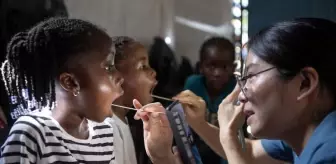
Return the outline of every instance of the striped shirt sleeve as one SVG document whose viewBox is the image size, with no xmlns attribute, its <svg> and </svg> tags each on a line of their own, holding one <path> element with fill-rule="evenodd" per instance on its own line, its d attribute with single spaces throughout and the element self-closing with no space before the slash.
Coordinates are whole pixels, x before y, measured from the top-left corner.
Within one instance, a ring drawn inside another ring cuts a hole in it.
<svg viewBox="0 0 336 164">
<path fill-rule="evenodd" d="M 37 121 L 28 116 L 21 116 L 16 122 L 13 126 L 5 143 L 1 148 L 1 156 L 0 163 L 36 163 L 40 153 L 41 153 L 37 140 L 41 137 L 38 132 L 39 132 L 39 125 Z"/>
</svg>

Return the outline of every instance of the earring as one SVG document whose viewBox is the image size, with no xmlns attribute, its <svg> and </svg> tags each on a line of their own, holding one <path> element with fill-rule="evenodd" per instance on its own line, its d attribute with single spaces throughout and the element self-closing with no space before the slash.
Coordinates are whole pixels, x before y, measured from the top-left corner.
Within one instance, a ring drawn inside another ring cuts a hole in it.
<svg viewBox="0 0 336 164">
<path fill-rule="evenodd" d="M 73 94 L 75 97 L 78 96 L 80 91 L 78 90 L 80 89 L 76 90 Z"/>
</svg>

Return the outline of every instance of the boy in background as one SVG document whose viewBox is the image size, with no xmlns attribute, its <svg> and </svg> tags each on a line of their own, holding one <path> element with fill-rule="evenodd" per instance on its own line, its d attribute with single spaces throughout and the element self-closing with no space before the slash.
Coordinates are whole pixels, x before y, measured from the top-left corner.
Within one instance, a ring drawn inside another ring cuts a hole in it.
<svg viewBox="0 0 336 164">
<path fill-rule="evenodd" d="M 203 43 L 200 49 L 200 57 L 199 68 L 200 74 L 190 76 L 186 81 L 184 89 L 193 91 L 197 95 L 203 98 L 207 105 L 207 116 L 206 120 L 212 124 L 218 126 L 217 117 L 218 106 L 221 102 L 234 88 L 236 84 L 233 74 L 235 68 L 234 65 L 235 56 L 234 45 L 230 41 L 225 38 L 221 37 L 212 37 Z M 194 135 L 195 137 L 196 144 L 198 147 L 203 163 L 223 164 L 228 163 L 223 159 L 222 159 L 203 142 L 198 136 Z"/>
</svg>

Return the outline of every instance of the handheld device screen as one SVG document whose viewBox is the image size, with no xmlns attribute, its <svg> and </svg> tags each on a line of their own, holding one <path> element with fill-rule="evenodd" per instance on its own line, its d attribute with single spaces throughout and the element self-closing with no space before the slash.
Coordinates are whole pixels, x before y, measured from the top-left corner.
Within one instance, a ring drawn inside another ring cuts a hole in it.
<svg viewBox="0 0 336 164">
<path fill-rule="evenodd" d="M 167 116 L 173 131 L 174 139 L 177 146 L 182 159 L 183 163 L 188 164 L 195 164 L 196 162 L 191 149 L 193 142 L 192 134 L 186 121 L 183 109 L 183 107 L 178 101 L 174 101 L 171 105 L 167 107 Z"/>
</svg>

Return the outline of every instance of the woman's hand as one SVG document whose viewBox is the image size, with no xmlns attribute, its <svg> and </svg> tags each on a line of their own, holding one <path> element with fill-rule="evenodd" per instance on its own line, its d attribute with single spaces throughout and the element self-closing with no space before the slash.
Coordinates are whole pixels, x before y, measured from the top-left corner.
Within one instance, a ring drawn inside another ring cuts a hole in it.
<svg viewBox="0 0 336 164">
<path fill-rule="evenodd" d="M 181 161 L 181 157 L 178 151 L 178 149 L 175 145 L 173 148 L 174 160 L 174 164 L 183 164 L 182 159 Z"/>
<path fill-rule="evenodd" d="M 235 89 L 225 98 L 219 106 L 218 113 L 218 120 L 220 128 L 220 133 L 221 137 L 224 136 L 229 135 L 233 135 L 237 136 L 238 131 L 243 125 L 245 120 L 245 116 L 243 112 L 243 103 L 237 103 L 238 97 L 240 90 L 238 85 L 236 85 Z"/>
<path fill-rule="evenodd" d="M 139 110 L 133 118 L 137 120 L 141 119 L 143 121 L 144 131 L 144 136 L 145 148 L 147 153 L 151 159 L 153 163 L 162 163 L 166 162 L 170 164 L 175 163 L 174 156 L 172 152 L 172 144 L 173 136 L 168 119 L 165 113 L 165 108 L 159 103 L 153 103 L 143 106 L 135 99 L 133 102 L 134 107 Z"/>
<path fill-rule="evenodd" d="M 192 127 L 197 126 L 198 123 L 202 122 L 206 122 L 205 118 L 206 112 L 206 104 L 204 100 L 200 97 L 196 95 L 191 91 L 190 90 L 186 90 L 176 95 L 178 96 L 173 97 L 174 100 L 178 100 L 183 106 L 187 121 Z"/>
</svg>

